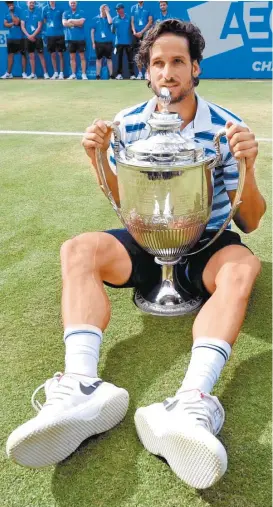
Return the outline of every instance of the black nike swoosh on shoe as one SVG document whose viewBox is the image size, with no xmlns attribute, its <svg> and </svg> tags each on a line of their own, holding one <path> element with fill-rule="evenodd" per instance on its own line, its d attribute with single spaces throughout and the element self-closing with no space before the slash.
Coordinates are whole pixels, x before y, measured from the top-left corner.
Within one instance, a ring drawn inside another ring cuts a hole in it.
<svg viewBox="0 0 273 507">
<path fill-rule="evenodd" d="M 88 395 L 92 394 L 102 383 L 102 380 L 99 380 L 95 382 L 95 383 L 88 386 L 85 385 L 80 382 L 79 383 L 80 389 L 83 394 Z"/>
</svg>

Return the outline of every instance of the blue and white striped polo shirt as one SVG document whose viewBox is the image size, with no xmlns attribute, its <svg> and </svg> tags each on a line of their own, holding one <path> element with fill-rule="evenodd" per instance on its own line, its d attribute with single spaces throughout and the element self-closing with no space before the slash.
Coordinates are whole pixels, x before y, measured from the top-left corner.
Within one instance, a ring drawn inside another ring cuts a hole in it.
<svg viewBox="0 0 273 507">
<path fill-rule="evenodd" d="M 214 180 L 213 204 L 211 217 L 206 229 L 219 229 L 227 217 L 231 206 L 227 191 L 236 190 L 238 183 L 238 173 L 237 162 L 230 152 L 228 143 L 226 138 L 222 136 L 221 141 L 222 164 L 213 170 Z M 212 103 L 206 101 L 196 94 L 198 103 L 196 115 L 193 121 L 184 128 L 183 133 L 193 133 L 196 141 L 199 141 L 205 148 L 207 154 L 214 153 L 213 137 L 220 129 L 224 127 L 227 121 L 231 121 L 246 126 L 241 119 L 226 109 Z M 147 138 L 150 130 L 147 121 L 155 110 L 157 103 L 157 97 L 153 97 L 151 100 L 123 110 L 116 115 L 115 120 L 120 122 L 119 126 L 121 133 L 121 149 L 138 140 Z M 109 163 L 112 170 L 116 175 L 116 164 L 113 149 L 113 138 L 108 152 Z M 227 226 L 230 230 L 231 225 Z"/>
</svg>

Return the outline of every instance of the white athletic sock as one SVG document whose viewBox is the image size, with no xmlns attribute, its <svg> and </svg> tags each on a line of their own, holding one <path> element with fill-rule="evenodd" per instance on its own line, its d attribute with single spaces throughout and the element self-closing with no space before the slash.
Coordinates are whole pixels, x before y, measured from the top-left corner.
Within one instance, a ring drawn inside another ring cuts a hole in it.
<svg viewBox="0 0 273 507">
<path fill-rule="evenodd" d="M 177 393 L 187 390 L 194 389 L 198 389 L 203 392 L 210 393 L 218 379 L 224 366 L 229 358 L 231 353 L 231 346 L 226 341 L 215 338 L 202 337 L 195 340 L 192 349 L 192 354 L 190 363 L 185 377 L 180 388 Z"/>
<path fill-rule="evenodd" d="M 99 351 L 102 338 L 102 331 L 97 327 L 90 325 L 78 325 L 80 326 L 66 328 L 64 332 L 64 338 L 66 350 L 65 359 L 65 373 L 74 373 L 95 378 L 98 376 L 97 371 L 97 366 L 99 358 Z"/>
</svg>

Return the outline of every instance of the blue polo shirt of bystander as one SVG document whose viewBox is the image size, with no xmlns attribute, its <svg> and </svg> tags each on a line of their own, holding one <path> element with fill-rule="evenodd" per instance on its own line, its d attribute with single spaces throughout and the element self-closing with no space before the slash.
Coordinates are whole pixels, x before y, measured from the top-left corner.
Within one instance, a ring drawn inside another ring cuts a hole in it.
<svg viewBox="0 0 273 507">
<path fill-rule="evenodd" d="M 160 12 L 160 13 L 156 21 L 159 22 L 174 18 L 174 16 L 172 16 L 168 11 L 167 14 L 164 16 L 161 11 Z"/>
<path fill-rule="evenodd" d="M 98 43 L 107 42 L 112 42 L 113 38 L 111 27 L 106 17 L 101 17 L 99 14 L 92 19 L 91 28 L 95 30 L 94 34 L 94 38 L 95 42 L 100 42 Z"/>
<path fill-rule="evenodd" d="M 52 7 L 48 6 L 46 6 L 43 10 L 43 18 L 45 21 L 45 35 L 50 37 L 53 36 L 57 36 L 64 35 L 64 32 L 62 22 L 62 18 L 63 10 L 57 7 L 57 6 L 53 9 Z"/>
<path fill-rule="evenodd" d="M 113 29 L 116 36 L 115 37 L 115 46 L 120 45 L 128 45 L 132 44 L 132 36 L 131 23 L 129 17 L 125 14 L 125 18 L 121 18 L 118 14 L 113 20 Z"/>
<path fill-rule="evenodd" d="M 85 32 L 84 25 L 81 27 L 67 27 L 65 31 L 65 37 L 67 41 L 81 41 L 85 40 Z M 79 9 L 75 9 L 77 10 L 73 12 L 71 8 L 63 13 L 62 19 L 65 20 L 73 19 L 77 20 L 82 18 L 86 19 L 86 17 L 84 11 Z"/>
<path fill-rule="evenodd" d="M 38 23 L 43 21 L 42 15 L 42 11 L 39 9 L 35 8 L 35 9 L 31 11 L 28 9 L 22 11 L 22 18 L 21 18 L 25 23 L 25 27 L 28 33 L 31 35 L 35 32 L 38 27 Z"/>
<path fill-rule="evenodd" d="M 19 24 L 17 27 L 16 25 L 14 25 L 8 29 L 9 31 L 7 38 L 11 40 L 16 40 L 24 38 L 24 35 Z M 18 17 L 20 20 L 22 17 L 22 12 L 20 8 L 16 7 L 15 7 L 13 12 L 14 16 Z M 10 11 L 9 11 L 4 15 L 4 20 L 8 22 L 8 23 L 12 23 L 13 22 L 12 17 Z"/>
<path fill-rule="evenodd" d="M 141 32 L 143 29 L 147 24 L 149 20 L 149 16 L 151 16 L 152 15 L 150 11 L 146 8 L 144 7 L 140 7 L 138 4 L 131 7 L 131 15 L 134 19 L 134 24 L 136 32 Z"/>
</svg>

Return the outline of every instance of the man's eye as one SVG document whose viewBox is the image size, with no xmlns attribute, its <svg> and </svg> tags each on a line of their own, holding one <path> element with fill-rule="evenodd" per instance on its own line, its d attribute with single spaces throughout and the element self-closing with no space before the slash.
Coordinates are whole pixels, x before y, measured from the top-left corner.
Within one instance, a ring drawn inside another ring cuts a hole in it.
<svg viewBox="0 0 273 507">
<path fill-rule="evenodd" d="M 182 59 L 178 58 L 176 58 L 175 61 L 175 63 L 183 63 Z"/>
</svg>

